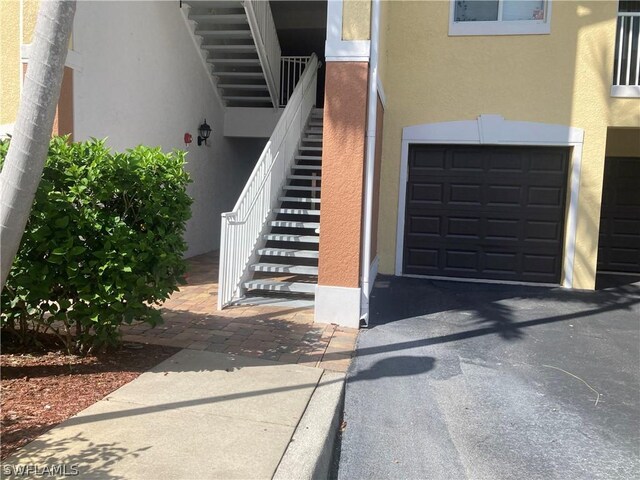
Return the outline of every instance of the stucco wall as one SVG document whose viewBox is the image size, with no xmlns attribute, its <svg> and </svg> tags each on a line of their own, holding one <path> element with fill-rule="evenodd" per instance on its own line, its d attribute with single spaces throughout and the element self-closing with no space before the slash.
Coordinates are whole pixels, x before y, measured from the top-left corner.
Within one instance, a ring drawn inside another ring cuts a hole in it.
<svg viewBox="0 0 640 480">
<path fill-rule="evenodd" d="M 28 44 L 32 42 L 33 33 L 35 29 L 36 22 L 40 4 L 40 0 L 22 0 L 22 40 L 24 44 Z"/>
<path fill-rule="evenodd" d="M 193 198 L 192 217 L 187 226 L 186 239 L 189 247 L 187 257 L 219 248 L 220 213 L 232 208 L 265 142 L 245 138 L 240 147 L 223 136 L 223 109 L 205 71 L 176 2 L 79 2 L 75 19 L 74 48 L 82 57 L 82 69 L 74 74 L 75 138 L 79 140 L 108 137 L 108 144 L 117 151 L 141 144 L 160 146 L 166 151 L 184 148 L 183 134 L 190 131 L 194 140 L 188 149 L 187 168 L 193 179 L 188 191 Z M 205 118 L 213 130 L 207 146 L 197 147 L 196 140 L 199 126 Z"/>
<path fill-rule="evenodd" d="M 370 39 L 370 27 L 371 5 L 371 0 L 344 0 L 343 5 L 342 39 L 350 41 L 355 40 L 366 40 Z"/>
<path fill-rule="evenodd" d="M 629 157 L 640 157 L 640 128 L 609 128 L 607 132 L 606 151 L 606 156 Z"/>
<path fill-rule="evenodd" d="M 590 289 L 594 286 L 601 190 L 607 126 L 640 126 L 640 99 L 611 99 L 610 90 L 613 66 L 617 2 L 570 1 L 554 1 L 551 19 L 551 35 L 448 37 L 449 3 L 441 1 L 426 2 L 388 2 L 383 8 L 385 22 L 381 29 L 382 64 L 380 69 L 387 99 L 385 114 L 379 238 L 380 272 L 390 274 L 394 269 L 402 127 L 418 124 L 473 119 L 482 114 L 500 114 L 507 119 L 559 124 L 583 128 L 585 133 L 577 230 L 574 287 Z"/>
<path fill-rule="evenodd" d="M 0 120 L 0 130 L 2 125 L 13 124 L 16 118 L 19 102 L 21 77 L 20 48 L 20 16 L 21 2 L 17 0 L 2 0 L 0 4 Z M 0 131 L 0 135 L 5 132 Z"/>
<path fill-rule="evenodd" d="M 326 66 L 326 96 L 324 109 L 321 206 L 319 260 L 319 285 L 325 285 L 355 288 L 359 286 L 360 274 L 364 167 L 368 66 L 367 62 L 328 62 Z"/>
</svg>

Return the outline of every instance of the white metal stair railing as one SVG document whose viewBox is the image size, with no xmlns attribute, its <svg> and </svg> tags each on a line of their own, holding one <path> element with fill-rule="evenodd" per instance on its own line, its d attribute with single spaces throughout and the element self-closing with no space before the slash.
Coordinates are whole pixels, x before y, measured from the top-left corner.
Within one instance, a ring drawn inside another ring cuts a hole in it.
<svg viewBox="0 0 640 480">
<path fill-rule="evenodd" d="M 640 95 L 640 12 L 618 12 L 618 34 L 615 59 L 613 87 L 630 90 L 634 89 L 638 91 L 636 96 Z"/>
<path fill-rule="evenodd" d="M 298 81 L 311 57 L 309 56 L 281 56 L 280 79 L 280 107 L 285 107 Z"/>
<path fill-rule="evenodd" d="M 257 50 L 258 56 L 262 65 L 265 78 L 267 84 L 274 108 L 278 108 L 279 102 L 280 66 L 281 50 L 274 21 L 270 7 L 269 2 L 264 0 L 245 0 L 243 3 L 247 17 Z"/>
<path fill-rule="evenodd" d="M 250 274 L 250 265 L 256 261 L 265 230 L 269 228 L 270 218 L 276 209 L 281 191 L 287 180 L 302 135 L 316 100 L 318 59 L 314 53 L 311 58 L 260 157 L 233 210 L 222 214 L 221 225 L 220 256 L 218 294 L 218 309 L 223 308 L 242 296 L 242 284 Z"/>
</svg>

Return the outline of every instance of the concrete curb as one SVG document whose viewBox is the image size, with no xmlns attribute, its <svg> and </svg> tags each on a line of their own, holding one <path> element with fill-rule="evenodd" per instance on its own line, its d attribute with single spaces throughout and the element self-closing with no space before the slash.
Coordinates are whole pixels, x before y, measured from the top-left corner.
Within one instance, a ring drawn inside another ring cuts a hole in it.
<svg viewBox="0 0 640 480">
<path fill-rule="evenodd" d="M 339 421 L 344 399 L 344 388 L 346 375 L 342 373 L 325 371 L 320 380 L 299 423 L 274 475 L 272 480 L 312 480 L 327 479 L 331 468 L 333 449 L 339 425 Z"/>
</svg>

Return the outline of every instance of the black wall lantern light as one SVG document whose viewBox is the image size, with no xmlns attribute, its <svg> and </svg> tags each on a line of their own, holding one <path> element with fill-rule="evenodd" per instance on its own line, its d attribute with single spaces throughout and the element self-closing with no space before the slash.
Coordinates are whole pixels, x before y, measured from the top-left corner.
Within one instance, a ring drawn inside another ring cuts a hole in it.
<svg viewBox="0 0 640 480">
<path fill-rule="evenodd" d="M 198 131 L 199 131 L 199 135 L 197 139 L 198 146 L 202 145 L 203 142 L 206 146 L 207 144 L 206 142 L 210 135 L 212 130 L 210 126 L 207 124 L 206 119 L 205 119 L 203 124 L 200 125 Z"/>
</svg>

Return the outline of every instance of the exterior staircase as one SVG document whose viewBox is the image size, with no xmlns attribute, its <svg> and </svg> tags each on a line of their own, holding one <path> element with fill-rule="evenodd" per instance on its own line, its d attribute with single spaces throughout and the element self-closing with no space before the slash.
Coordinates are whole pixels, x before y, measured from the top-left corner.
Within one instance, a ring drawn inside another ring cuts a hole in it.
<svg viewBox="0 0 640 480">
<path fill-rule="evenodd" d="M 252 278 L 243 284 L 246 294 L 245 303 L 250 303 L 251 296 L 278 295 L 286 294 L 291 298 L 313 298 L 317 286 L 320 209 L 323 113 L 321 109 L 313 109 L 299 144 L 298 150 L 279 200 L 279 205 L 264 237 L 264 246 L 258 249 L 258 262 L 252 264 L 250 268 L 253 273 Z"/>
<path fill-rule="evenodd" d="M 266 1 L 191 0 L 183 6 L 201 52 L 225 105 L 229 107 L 270 107 L 277 108 L 279 91 L 280 48 L 269 5 Z"/>
</svg>

